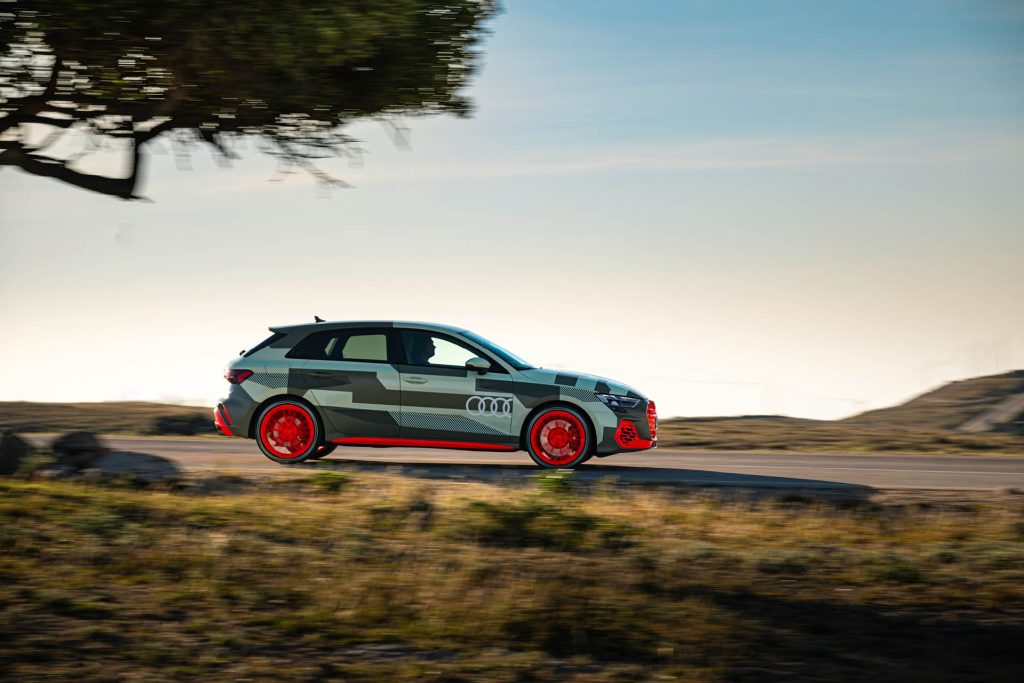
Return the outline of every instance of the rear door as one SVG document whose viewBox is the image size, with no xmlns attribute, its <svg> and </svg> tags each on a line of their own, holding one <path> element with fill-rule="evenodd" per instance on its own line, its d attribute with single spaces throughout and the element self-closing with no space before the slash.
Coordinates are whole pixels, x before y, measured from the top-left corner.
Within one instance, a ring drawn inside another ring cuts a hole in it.
<svg viewBox="0 0 1024 683">
<path fill-rule="evenodd" d="M 392 328 L 342 328 L 314 333 L 298 344 L 288 355 L 292 358 L 306 358 L 305 364 L 296 371 L 311 400 L 320 407 L 331 439 L 349 436 L 368 437 L 398 437 L 400 429 L 400 373 L 392 361 L 396 342 Z"/>
<path fill-rule="evenodd" d="M 510 443 L 510 434 L 513 394 L 509 392 L 477 391 L 477 380 L 483 378 L 509 379 L 508 373 L 493 359 L 463 341 L 442 333 L 409 328 L 397 328 L 403 362 L 399 366 L 402 388 L 401 437 L 407 439 L 505 445 Z M 467 369 L 465 361 L 474 357 L 483 357 L 491 362 L 492 371 L 481 373 Z"/>
</svg>

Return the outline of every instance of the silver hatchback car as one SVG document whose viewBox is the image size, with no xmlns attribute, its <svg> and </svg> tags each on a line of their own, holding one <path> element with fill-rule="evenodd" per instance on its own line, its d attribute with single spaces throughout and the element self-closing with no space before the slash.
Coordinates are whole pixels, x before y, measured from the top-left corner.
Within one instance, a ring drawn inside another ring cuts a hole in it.
<svg viewBox="0 0 1024 683">
<path fill-rule="evenodd" d="M 224 376 L 231 385 L 228 396 L 219 402 L 214 412 L 215 426 L 224 435 L 254 438 L 268 459 L 287 464 L 322 457 L 340 446 L 395 446 L 502 451 L 526 450 L 537 465 L 547 468 L 572 468 L 596 456 L 655 448 L 658 421 L 654 402 L 627 386 L 595 376 L 542 369 L 468 330 L 442 325 L 411 322 L 318 322 L 270 328 L 272 335 L 230 363 Z"/>
</svg>

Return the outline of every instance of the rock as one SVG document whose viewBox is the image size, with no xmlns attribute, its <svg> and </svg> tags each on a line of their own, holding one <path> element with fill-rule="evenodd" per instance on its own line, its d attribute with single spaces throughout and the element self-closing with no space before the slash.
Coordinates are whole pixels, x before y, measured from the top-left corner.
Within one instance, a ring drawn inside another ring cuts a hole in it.
<svg viewBox="0 0 1024 683">
<path fill-rule="evenodd" d="M 0 439 L 0 475 L 10 475 L 15 473 L 20 467 L 22 463 L 31 451 L 29 444 L 23 439 L 18 436 L 12 431 L 5 431 Z"/>
<path fill-rule="evenodd" d="M 174 481 L 180 478 L 182 473 L 180 469 L 172 460 L 156 455 L 133 452 L 116 451 L 107 453 L 93 461 L 90 468 L 94 476 L 105 477 L 114 477 L 123 476 L 145 483 L 158 483 Z"/>
<path fill-rule="evenodd" d="M 93 466 L 96 461 L 109 453 L 109 449 L 93 434 L 89 432 L 80 431 L 66 434 L 55 440 L 51 446 L 57 465 L 74 470 L 82 470 Z"/>
</svg>

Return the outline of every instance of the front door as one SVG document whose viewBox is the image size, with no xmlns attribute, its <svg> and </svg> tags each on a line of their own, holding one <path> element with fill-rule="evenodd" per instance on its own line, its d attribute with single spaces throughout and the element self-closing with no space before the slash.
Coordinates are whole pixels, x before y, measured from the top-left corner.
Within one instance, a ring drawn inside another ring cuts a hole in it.
<svg viewBox="0 0 1024 683">
<path fill-rule="evenodd" d="M 389 362 L 390 337 L 393 330 L 382 328 L 344 328 L 314 333 L 293 350 L 294 357 L 308 359 L 298 371 L 311 399 L 321 408 L 329 438 L 352 437 L 398 437 L 400 429 L 400 376 L 396 366 Z"/>
<path fill-rule="evenodd" d="M 511 392 L 477 391 L 477 380 L 483 378 L 508 380 L 508 374 L 491 358 L 492 370 L 484 374 L 466 368 L 465 361 L 482 355 L 463 342 L 447 335 L 424 330 L 399 329 L 404 364 L 399 365 L 402 392 L 401 433 L 402 439 L 441 441 L 481 444 L 508 445 L 513 441 L 510 436 L 513 396 Z"/>
</svg>

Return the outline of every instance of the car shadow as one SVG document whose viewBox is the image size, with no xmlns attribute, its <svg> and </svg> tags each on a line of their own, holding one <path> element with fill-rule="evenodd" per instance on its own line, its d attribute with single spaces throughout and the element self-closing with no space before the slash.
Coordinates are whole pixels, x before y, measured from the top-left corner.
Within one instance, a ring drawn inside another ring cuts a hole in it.
<svg viewBox="0 0 1024 683">
<path fill-rule="evenodd" d="M 775 496 L 785 492 L 794 492 L 811 497 L 868 498 L 876 489 L 865 485 L 840 481 L 760 475 L 707 470 L 638 466 L 616 466 L 596 464 L 587 464 L 573 470 L 573 481 L 584 483 L 613 482 L 643 485 L 670 485 L 700 487 L 715 487 L 762 492 Z M 487 464 L 434 463 L 368 460 L 356 457 L 340 458 L 334 457 L 293 465 L 294 468 L 316 470 L 327 469 L 398 474 L 427 479 L 452 479 L 493 483 L 519 484 L 533 481 L 544 471 L 532 465 L 499 463 Z"/>
</svg>

